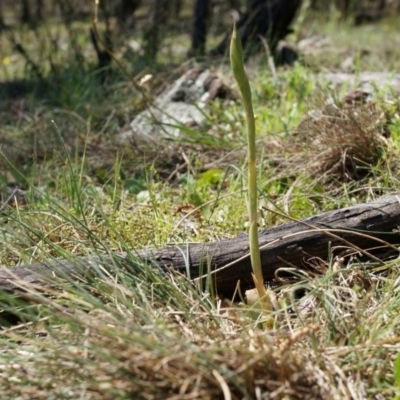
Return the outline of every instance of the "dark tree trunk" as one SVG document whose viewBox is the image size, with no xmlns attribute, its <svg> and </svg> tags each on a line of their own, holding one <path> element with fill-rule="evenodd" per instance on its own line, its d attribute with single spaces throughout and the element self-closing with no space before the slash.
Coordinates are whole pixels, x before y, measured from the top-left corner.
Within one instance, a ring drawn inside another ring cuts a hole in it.
<svg viewBox="0 0 400 400">
<path fill-rule="evenodd" d="M 290 27 L 301 5 L 302 0 L 249 0 L 247 12 L 242 16 L 237 24 L 240 37 L 244 48 L 258 48 L 261 44 L 259 37 L 261 36 L 266 38 L 269 46 L 273 54 L 279 41 L 283 39 L 287 34 L 291 32 Z M 230 33 L 228 33 L 218 46 L 211 51 L 212 55 L 220 55 L 224 54 L 228 51 L 230 38 Z"/>
<path fill-rule="evenodd" d="M 43 12 L 43 0 L 37 0 L 36 3 L 36 18 L 38 21 L 42 20 L 44 15 Z"/>
<path fill-rule="evenodd" d="M 139 6 L 141 2 L 141 0 L 121 0 L 121 7 L 120 9 L 122 14 L 127 15 L 133 14 Z"/>
<path fill-rule="evenodd" d="M 379 0 L 378 5 L 378 10 L 382 12 L 383 12 L 386 6 L 386 0 Z"/>
<path fill-rule="evenodd" d="M 129 26 L 133 25 L 134 14 L 136 10 L 140 5 L 141 4 L 141 0 L 121 0 L 117 10 L 117 17 L 120 22 L 124 25 L 129 25 Z"/>
<path fill-rule="evenodd" d="M 109 71 L 110 66 L 112 61 L 112 57 L 110 53 L 112 49 L 111 43 L 109 38 L 110 36 L 106 34 L 105 40 L 107 48 L 102 49 L 99 45 L 95 32 L 92 28 L 90 31 L 90 36 L 91 40 L 96 52 L 98 60 L 98 64 L 100 80 L 103 84 L 106 81 Z"/>
<path fill-rule="evenodd" d="M 24 23 L 29 23 L 31 20 L 31 15 L 29 3 L 29 0 L 22 0 L 21 5 L 21 22 Z"/>
<path fill-rule="evenodd" d="M 0 32 L 5 26 L 4 18 L 3 15 L 3 10 L 2 3 L 0 0 Z"/>
<path fill-rule="evenodd" d="M 193 15 L 193 23 L 192 36 L 191 49 L 188 54 L 190 57 L 195 56 L 202 56 L 205 54 L 205 50 L 207 31 L 207 21 L 209 13 L 210 1 L 208 0 L 195 0 Z"/>
<path fill-rule="evenodd" d="M 150 60 L 155 60 L 159 47 L 161 40 L 161 35 L 162 31 L 166 29 L 165 23 L 167 19 L 168 13 L 168 2 L 171 0 L 154 0 L 150 18 L 150 22 L 144 33 L 144 49 L 146 57 Z"/>
<path fill-rule="evenodd" d="M 35 15 L 35 17 L 33 18 L 30 5 L 30 1 L 28 0 L 22 0 L 21 3 L 21 22 L 24 23 L 32 23 L 43 19 L 43 0 L 36 0 Z"/>
<path fill-rule="evenodd" d="M 276 272 L 282 268 L 292 268 L 307 269 L 310 261 L 314 259 L 327 261 L 331 255 L 330 250 L 335 255 L 343 253 L 348 254 L 350 248 L 357 257 L 368 258 L 366 250 L 382 257 L 398 255 L 400 210 L 399 192 L 380 198 L 373 202 L 328 212 L 306 219 L 301 222 L 292 222 L 260 232 L 259 237 L 263 273 L 266 280 L 272 280 Z M 216 290 L 219 294 L 231 297 L 240 281 L 241 291 L 253 287 L 249 254 L 248 235 L 243 235 L 234 239 L 211 243 L 190 244 L 162 249 L 131 251 L 134 256 L 164 271 L 174 269 L 186 275 L 189 270 L 191 280 L 207 273 L 208 266 L 213 273 Z M 142 269 L 140 262 L 134 261 L 125 254 L 120 254 L 113 257 L 107 256 L 78 258 L 70 260 L 53 260 L 48 262 L 0 269 L 0 288 L 7 291 L 19 289 L 28 284 L 44 286 L 58 277 L 79 280 L 89 276 L 103 275 L 104 269 L 111 273 L 116 268 L 125 268 L 133 272 Z M 394 247 L 383 246 L 379 239 L 395 245 Z"/>
<path fill-rule="evenodd" d="M 181 14 L 182 6 L 182 0 L 175 0 L 172 6 L 173 6 L 172 8 L 173 16 L 177 18 L 179 18 L 180 14 Z"/>
</svg>

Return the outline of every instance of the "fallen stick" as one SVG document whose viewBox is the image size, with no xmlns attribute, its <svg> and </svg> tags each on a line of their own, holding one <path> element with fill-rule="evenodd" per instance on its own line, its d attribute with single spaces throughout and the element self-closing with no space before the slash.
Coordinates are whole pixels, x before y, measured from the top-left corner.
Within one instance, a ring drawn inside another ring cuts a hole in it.
<svg viewBox="0 0 400 400">
<path fill-rule="evenodd" d="M 376 262 L 381 261 L 372 254 L 381 254 L 388 251 L 393 255 L 399 252 L 396 246 L 400 244 L 400 191 L 380 198 L 374 201 L 324 213 L 299 221 L 295 221 L 259 232 L 262 266 L 265 279 L 272 280 L 276 271 L 281 268 L 294 267 L 301 269 L 306 267 L 309 260 L 316 258 L 327 260 L 331 252 L 337 254 L 344 251 L 344 247 L 353 249 L 364 257 L 368 257 Z M 219 294 L 231 296 L 240 280 L 242 290 L 252 287 L 251 270 L 247 234 L 236 238 L 217 242 L 193 244 L 189 244 L 161 249 L 149 249 L 138 251 L 132 251 L 131 255 L 123 254 L 84 257 L 80 258 L 71 256 L 71 260 L 55 259 L 45 262 L 0 269 L 0 290 L 12 291 L 30 284 L 44 286 L 57 282 L 56 278 L 79 280 L 100 274 L 105 270 L 111 271 L 126 266 L 132 265 L 132 255 L 146 262 L 165 271 L 172 269 L 190 275 L 189 279 L 197 279 L 211 271 L 216 289 Z"/>
</svg>

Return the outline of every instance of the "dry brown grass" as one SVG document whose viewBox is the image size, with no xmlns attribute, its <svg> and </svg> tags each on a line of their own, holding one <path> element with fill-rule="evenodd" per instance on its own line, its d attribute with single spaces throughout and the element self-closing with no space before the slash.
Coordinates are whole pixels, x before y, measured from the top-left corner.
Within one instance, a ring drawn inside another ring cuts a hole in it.
<svg viewBox="0 0 400 400">
<path fill-rule="evenodd" d="M 284 140 L 279 143 L 275 141 L 273 145 L 277 154 L 276 163 L 283 169 L 289 168 L 303 171 L 309 176 L 319 182 L 327 182 L 335 180 L 342 182 L 360 180 L 371 174 L 372 170 L 379 165 L 387 152 L 393 152 L 388 138 L 389 134 L 388 127 L 394 115 L 384 111 L 374 103 L 344 109 L 333 102 L 310 112 L 307 117 L 302 120 L 295 130 L 290 134 L 289 141 Z M 291 154 L 290 159 L 279 154 Z M 268 140 L 266 146 L 270 146 Z"/>
<path fill-rule="evenodd" d="M 368 398 L 383 399 L 394 394 L 390 383 L 393 375 L 392 362 L 398 351 L 400 321 L 396 312 L 400 299 L 390 291 L 390 282 L 396 274 L 396 262 L 383 273 L 368 272 L 362 267 L 336 263 L 323 277 L 311 280 L 303 279 L 295 284 L 276 290 L 281 306 L 275 313 L 276 330 L 259 331 L 257 322 L 248 317 L 246 308 L 212 301 L 207 293 L 199 295 L 180 278 L 164 279 L 162 286 L 130 277 L 104 282 L 98 287 L 101 301 L 83 292 L 73 294 L 53 292 L 53 300 L 42 298 L 42 311 L 50 315 L 36 324 L 3 330 L 0 337 L 7 345 L 0 353 L 0 382 L 4 398 L 35 399 L 56 398 L 115 399 L 135 398 L 142 399 L 287 399 L 351 399 Z M 306 289 L 306 294 L 296 301 L 291 294 L 300 289 Z M 68 304 L 67 313 L 60 314 L 60 304 Z"/>
<path fill-rule="evenodd" d="M 0 309 L 20 314 L 35 322 L 0 330 L 0 397 L 6 399 L 364 399 L 388 399 L 398 394 L 392 365 L 400 350 L 399 287 L 398 259 L 379 267 L 359 262 L 355 253 L 350 260 L 318 260 L 318 271 L 281 286 L 273 285 L 276 293 L 275 328 L 264 332 L 245 305 L 222 303 L 208 292 L 200 293 L 182 278 L 162 276 L 147 267 L 121 271 L 105 280 L 65 285 L 60 291 L 50 287 L 35 307 L 14 302 L 14 295 L 0 294 Z M 26 260 L 93 253 L 99 248 L 111 251 L 171 242 L 216 240 L 221 235 L 232 235 L 245 228 L 245 205 L 240 196 L 247 184 L 240 172 L 229 175 L 223 187 L 207 189 L 202 199 L 213 208 L 198 208 L 197 232 L 188 234 L 182 226 L 179 210 L 194 209 L 194 204 L 187 204 L 189 187 L 180 178 L 186 173 L 196 178 L 203 169 L 241 165 L 244 159 L 241 115 L 234 106 L 218 105 L 204 129 L 216 138 L 210 145 L 186 142 L 157 146 L 133 142 L 130 147 L 119 145 L 113 137 L 127 127 L 140 106 L 125 83 L 111 88 L 107 98 L 84 98 L 80 104 L 82 91 L 59 103 L 58 108 L 20 100 L 12 101 L 2 108 L 0 134 L 2 149 L 21 170 L 26 171 L 33 165 L 32 182 L 44 184 L 42 203 L 21 206 L 2 214 L 2 262 L 17 263 Z M 346 191 L 350 188 L 375 190 L 365 178 L 376 174 L 384 189 L 393 190 L 398 184 L 383 185 L 389 177 L 384 168 L 390 167 L 394 177 L 398 172 L 398 159 L 386 130 L 389 123 L 399 117 L 381 111 L 380 106 L 372 103 L 349 109 L 331 104 L 320 107 L 303 120 L 297 128 L 287 124 L 288 137 L 268 139 L 267 168 L 260 172 L 260 180 L 275 181 L 281 176 L 289 177 L 287 185 L 277 196 L 277 205 L 287 204 L 287 211 L 292 215 L 291 198 L 298 185 L 302 191 L 297 197 L 318 197 L 319 203 L 295 204 L 305 214 L 313 213 L 315 204 L 328 209 L 348 201 Z M 282 113 L 294 110 L 293 122 L 304 109 L 302 102 L 309 101 L 300 69 L 280 82 L 262 82 L 271 99 L 259 92 L 258 110 L 268 107 L 279 132 Z M 147 203 L 139 205 L 134 195 L 126 194 L 119 178 L 114 176 L 116 154 L 123 154 L 122 180 L 138 170 L 155 169 L 148 188 L 155 197 Z M 57 121 L 67 152 L 63 149 L 51 123 L 52 118 Z M 65 166 L 67 153 L 77 161 L 71 173 Z M 63 180 L 65 186 L 76 180 L 83 183 L 74 191 L 59 184 Z M 2 163 L 2 172 L 9 179 L 9 164 Z M 311 190 L 317 183 L 324 187 L 319 194 Z M 333 185 L 340 199 L 331 202 Z M 332 52 L 329 48 L 329 64 L 333 63 Z M 230 146 L 220 146 L 223 138 Z"/>
</svg>

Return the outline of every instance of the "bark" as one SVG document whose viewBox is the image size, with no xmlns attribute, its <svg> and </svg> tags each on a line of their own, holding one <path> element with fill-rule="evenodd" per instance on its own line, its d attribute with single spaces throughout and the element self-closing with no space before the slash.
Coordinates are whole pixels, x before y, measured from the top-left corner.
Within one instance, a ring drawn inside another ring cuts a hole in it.
<svg viewBox="0 0 400 400">
<path fill-rule="evenodd" d="M 22 0 L 21 5 L 21 22 L 23 23 L 27 23 L 31 21 L 31 15 L 29 1 L 27 0 Z"/>
<path fill-rule="evenodd" d="M 266 280 L 272 280 L 276 271 L 280 268 L 287 267 L 307 268 L 308 261 L 316 257 L 327 261 L 331 254 L 338 255 L 345 248 L 356 248 L 361 256 L 368 258 L 365 252 L 373 248 L 381 248 L 370 252 L 379 256 L 397 255 L 399 251 L 394 247 L 383 246 L 377 239 L 383 240 L 390 244 L 399 245 L 400 241 L 399 227 L 400 223 L 400 191 L 380 198 L 373 202 L 328 212 L 297 222 L 292 222 L 263 231 L 259 233 L 263 273 Z M 233 239 L 209 243 L 191 244 L 161 249 L 133 251 L 133 255 L 155 267 L 165 271 L 172 269 L 185 274 L 189 268 L 191 280 L 206 272 L 208 264 L 214 275 L 214 282 L 217 292 L 224 296 L 231 296 L 240 281 L 241 291 L 252 287 L 251 271 L 247 234 Z M 95 275 L 102 275 L 101 269 L 111 271 L 120 268 L 133 268 L 133 258 L 123 253 L 112 256 L 97 256 L 67 260 L 52 260 L 48 262 L 0 269 L 0 289 L 11 291 L 25 286 L 29 284 L 44 285 L 55 282 L 55 277 L 79 280 Z"/>
<path fill-rule="evenodd" d="M 202 56 L 205 54 L 205 50 L 207 31 L 207 23 L 209 12 L 210 4 L 210 0 L 196 0 L 194 3 L 193 19 L 192 38 L 191 50 L 187 53 L 189 57 L 198 56 Z"/>
<path fill-rule="evenodd" d="M 238 33 L 245 51 L 253 48 L 253 51 L 262 47 L 259 37 L 265 37 L 268 43 L 271 53 L 274 54 L 279 41 L 284 39 L 291 31 L 290 26 L 294 20 L 302 4 L 302 0 L 288 0 L 284 1 L 280 0 L 249 0 L 246 11 L 237 23 Z M 222 55 L 228 52 L 229 47 L 231 32 L 228 32 L 220 43 L 211 50 L 211 55 Z"/>
<path fill-rule="evenodd" d="M 122 1 L 118 4 L 117 11 L 117 17 L 122 26 L 129 26 L 129 27 L 133 26 L 134 16 L 134 14 L 137 9 L 141 4 L 141 0 L 120 0 Z"/>
<path fill-rule="evenodd" d="M 168 8 L 169 0 L 154 0 L 148 25 L 145 29 L 143 37 L 144 45 L 144 50 L 146 57 L 150 60 L 154 61 L 162 41 L 162 34 L 165 33 L 165 24 L 167 20 L 168 14 Z"/>
</svg>

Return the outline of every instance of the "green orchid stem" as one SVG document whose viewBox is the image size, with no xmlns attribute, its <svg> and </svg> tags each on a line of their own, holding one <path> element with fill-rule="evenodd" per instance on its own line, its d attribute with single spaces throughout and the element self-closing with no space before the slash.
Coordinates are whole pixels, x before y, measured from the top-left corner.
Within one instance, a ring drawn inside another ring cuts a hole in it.
<svg viewBox="0 0 400 400">
<path fill-rule="evenodd" d="M 247 75 L 244 68 L 243 56 L 243 52 L 240 38 L 237 32 L 236 25 L 234 25 L 230 46 L 230 55 L 231 67 L 242 97 L 246 115 L 248 146 L 248 171 L 249 193 L 249 221 L 250 225 L 249 238 L 251 261 L 253 272 L 253 278 L 258 294 L 260 298 L 263 311 L 269 314 L 272 310 L 271 300 L 265 288 L 262 270 L 258 236 L 257 222 L 258 210 L 257 176 L 256 163 L 256 150 L 255 123 L 250 86 Z"/>
</svg>

